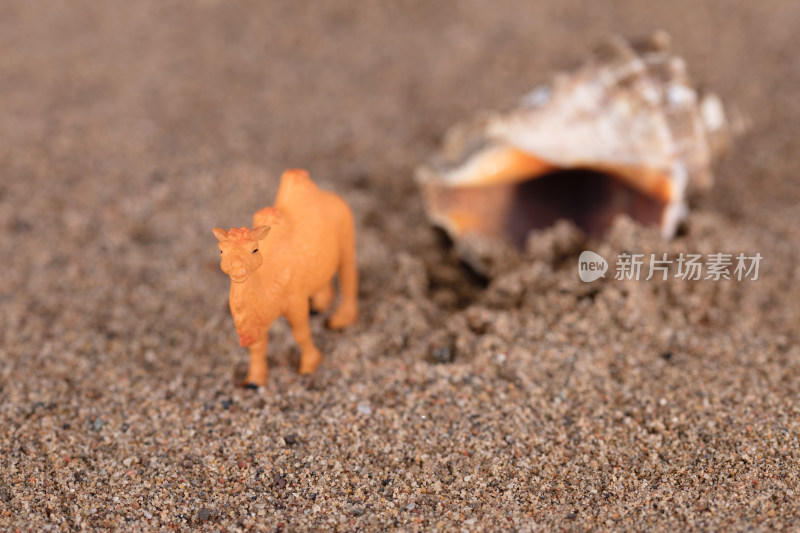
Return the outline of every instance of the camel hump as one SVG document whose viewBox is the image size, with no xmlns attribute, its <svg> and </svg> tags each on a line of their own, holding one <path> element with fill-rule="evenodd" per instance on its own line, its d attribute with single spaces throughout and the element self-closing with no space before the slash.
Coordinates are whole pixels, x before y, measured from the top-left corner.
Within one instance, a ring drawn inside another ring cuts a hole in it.
<svg viewBox="0 0 800 533">
<path fill-rule="evenodd" d="M 254 218 L 253 227 L 271 226 L 277 223 L 280 218 L 280 212 L 274 207 L 268 206 L 255 213 Z"/>
<path fill-rule="evenodd" d="M 307 191 L 310 189 L 317 189 L 316 185 L 311 179 L 308 172 L 303 169 L 288 169 L 283 173 L 277 195 L 276 200 L 276 205 L 292 196 L 295 191 Z"/>
<path fill-rule="evenodd" d="M 282 183 L 288 183 L 290 184 L 299 183 L 303 181 L 310 181 L 310 177 L 308 172 L 303 169 L 287 169 L 282 176 Z"/>
<path fill-rule="evenodd" d="M 305 169 L 289 169 L 284 172 L 281 179 L 280 190 L 290 190 L 296 188 L 312 186 L 316 187 L 309 174 Z"/>
</svg>

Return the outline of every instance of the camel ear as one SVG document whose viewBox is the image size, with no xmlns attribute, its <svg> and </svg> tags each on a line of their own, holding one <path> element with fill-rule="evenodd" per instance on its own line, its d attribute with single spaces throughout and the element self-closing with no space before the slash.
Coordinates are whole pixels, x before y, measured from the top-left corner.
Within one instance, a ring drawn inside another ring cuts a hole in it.
<svg viewBox="0 0 800 533">
<path fill-rule="evenodd" d="M 220 228 L 213 228 L 212 230 L 216 238 L 220 241 L 222 241 L 228 238 L 228 232 Z"/>
<path fill-rule="evenodd" d="M 253 229 L 251 234 L 254 240 L 259 241 L 265 238 L 269 233 L 271 229 L 271 226 L 262 226 L 257 228 Z"/>
</svg>

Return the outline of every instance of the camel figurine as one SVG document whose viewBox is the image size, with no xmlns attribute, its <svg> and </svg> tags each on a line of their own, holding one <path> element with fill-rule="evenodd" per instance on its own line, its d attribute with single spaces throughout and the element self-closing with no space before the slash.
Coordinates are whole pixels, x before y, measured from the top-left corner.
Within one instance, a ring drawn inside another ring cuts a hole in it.
<svg viewBox="0 0 800 533">
<path fill-rule="evenodd" d="M 301 349 L 299 372 L 305 374 L 314 372 L 321 362 L 322 356 L 312 339 L 309 324 L 309 311 L 326 312 L 336 297 L 332 278 L 338 273 L 342 300 L 326 324 L 332 329 L 340 329 L 352 324 L 358 317 L 357 289 L 358 281 L 355 246 L 355 228 L 352 212 L 343 199 L 336 194 L 322 190 L 312 181 L 305 170 L 293 169 L 283 173 L 273 207 L 264 207 L 253 216 L 253 228 L 212 229 L 220 244 L 221 268 L 231 279 L 229 302 L 241 347 L 249 347 L 250 357 L 249 369 L 243 385 L 249 389 L 266 385 L 268 376 L 267 353 L 269 328 L 280 315 L 286 317 L 292 329 L 293 337 Z"/>
</svg>

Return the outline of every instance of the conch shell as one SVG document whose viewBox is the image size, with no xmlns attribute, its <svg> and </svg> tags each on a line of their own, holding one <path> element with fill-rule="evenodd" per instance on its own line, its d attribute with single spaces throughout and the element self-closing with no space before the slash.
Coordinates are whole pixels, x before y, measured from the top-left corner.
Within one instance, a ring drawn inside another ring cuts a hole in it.
<svg viewBox="0 0 800 533">
<path fill-rule="evenodd" d="M 618 214 L 626 214 L 642 224 L 658 226 L 664 238 L 671 238 L 687 213 L 687 194 L 708 188 L 712 185 L 711 161 L 729 144 L 731 135 L 741 129 L 741 122 L 729 121 L 718 96 L 699 93 L 691 83 L 684 60 L 669 53 L 669 35 L 658 31 L 642 43 L 631 43 L 620 37 L 611 38 L 577 69 L 556 75 L 550 84 L 536 89 L 524 97 L 517 108 L 507 113 L 490 113 L 450 129 L 440 152 L 416 172 L 429 219 L 457 241 L 467 236 L 503 240 L 522 246 L 530 230 L 547 227 L 562 218 L 570 219 L 590 236 L 602 236 Z"/>
</svg>

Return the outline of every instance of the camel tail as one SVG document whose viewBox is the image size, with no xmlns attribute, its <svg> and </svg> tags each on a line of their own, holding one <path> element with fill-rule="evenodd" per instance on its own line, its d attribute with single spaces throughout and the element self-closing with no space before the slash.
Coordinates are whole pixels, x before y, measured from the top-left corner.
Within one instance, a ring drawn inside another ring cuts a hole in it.
<svg viewBox="0 0 800 533">
<path fill-rule="evenodd" d="M 355 223 L 352 214 L 348 209 L 346 220 L 344 222 L 344 229 L 342 237 L 340 255 L 340 262 L 338 271 L 340 287 L 343 302 L 357 308 L 358 284 L 358 276 L 356 254 L 356 246 Z"/>
</svg>

